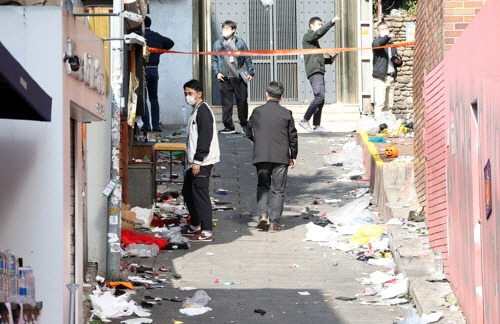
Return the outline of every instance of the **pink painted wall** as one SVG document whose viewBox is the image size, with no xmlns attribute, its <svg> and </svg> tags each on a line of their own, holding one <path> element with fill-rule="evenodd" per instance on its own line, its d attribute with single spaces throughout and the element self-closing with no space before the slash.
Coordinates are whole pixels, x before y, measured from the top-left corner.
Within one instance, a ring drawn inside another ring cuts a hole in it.
<svg viewBox="0 0 500 324">
<path fill-rule="evenodd" d="M 445 151 L 446 149 L 446 130 L 449 126 L 448 121 L 448 112 L 445 93 L 444 65 L 442 61 L 433 71 L 425 76 L 424 81 L 424 93 L 425 105 L 424 116 L 426 128 L 424 134 L 424 138 L 425 144 L 424 149 L 426 164 L 426 194 L 427 198 L 426 213 L 426 221 L 429 232 L 429 242 L 434 252 L 440 252 L 444 262 L 444 270 L 448 273 L 448 248 L 447 244 L 448 238 L 447 232 L 448 202 L 446 191 L 446 170 L 447 164 Z"/>
<path fill-rule="evenodd" d="M 500 212 L 497 207 L 500 202 L 499 186 L 500 182 L 500 115 L 498 111 L 500 104 L 500 64 L 498 59 L 500 51 L 500 38 L 496 36 L 500 26 L 498 15 L 500 11 L 500 1 L 489 0 L 448 53 L 443 61 L 444 67 L 444 106 L 446 110 L 448 127 L 434 127 L 446 133 L 445 148 L 437 159 L 442 158 L 445 162 L 442 166 L 446 171 L 446 186 L 434 191 L 428 191 L 428 198 L 434 202 L 447 200 L 447 214 L 446 221 L 436 225 L 443 230 L 446 225 L 446 235 L 441 231 L 431 232 L 431 241 L 446 237 L 448 254 L 447 275 L 467 319 L 469 323 L 500 323 L 499 308 L 500 301 L 498 290 L 500 263 L 497 256 L 499 255 L 500 222 L 495 218 L 500 217 Z M 492 188 L 492 212 L 490 218 L 486 216 L 485 196 L 484 167 L 489 159 L 491 164 Z M 428 206 L 428 224 L 439 218 L 437 210 Z M 432 167 L 441 180 L 443 171 L 439 172 L 438 164 L 428 160 L 425 167 Z M 426 150 L 431 152 L 430 142 L 426 142 Z M 435 248 L 446 248 L 440 244 Z M 442 138 L 438 144 L 442 147 Z M 426 124 L 428 129 L 433 127 Z"/>
</svg>

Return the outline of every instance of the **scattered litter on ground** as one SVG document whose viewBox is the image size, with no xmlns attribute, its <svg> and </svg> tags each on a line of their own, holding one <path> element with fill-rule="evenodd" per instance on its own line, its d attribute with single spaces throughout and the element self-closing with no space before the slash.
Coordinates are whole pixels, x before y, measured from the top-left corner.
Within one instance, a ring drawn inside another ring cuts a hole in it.
<svg viewBox="0 0 500 324">
<path fill-rule="evenodd" d="M 193 290 L 197 289 L 197 288 L 189 286 L 187 287 L 181 287 L 178 289 L 185 291 Z"/>
<path fill-rule="evenodd" d="M 396 324 L 428 324 L 423 320 L 422 320 L 413 307 L 410 307 L 407 313 L 403 319 Z"/>
<path fill-rule="evenodd" d="M 193 316 L 200 315 L 212 310 L 211 308 L 207 307 L 201 307 L 197 308 L 182 308 L 179 310 L 182 314 L 190 316 Z"/>
<path fill-rule="evenodd" d="M 132 324 L 137 324 L 148 323 L 152 323 L 153 321 L 152 319 L 146 318 L 136 318 L 134 319 L 130 319 L 122 321 L 119 323 Z"/>
<path fill-rule="evenodd" d="M 258 313 L 262 316 L 264 316 L 266 313 L 267 312 L 261 309 L 255 309 L 254 312 L 257 313 Z"/>
<path fill-rule="evenodd" d="M 127 292 L 119 296 L 114 296 L 114 290 L 108 290 L 110 291 L 98 292 L 94 291 L 94 294 L 90 295 L 89 296 L 92 308 L 92 316 L 97 316 L 102 320 L 112 318 L 118 318 L 135 314 L 142 317 L 150 315 L 149 311 L 145 311 L 132 300 L 130 300 L 131 292 Z"/>
<path fill-rule="evenodd" d="M 302 296 L 308 296 L 311 294 L 307 291 L 303 291 L 301 292 L 297 292 Z"/>
<path fill-rule="evenodd" d="M 197 290 L 192 297 L 187 297 L 185 302 L 183 304 L 183 308 L 179 309 L 181 313 L 191 316 L 203 314 L 207 312 L 213 310 L 206 306 L 211 299 L 207 293 L 203 290 Z"/>
<path fill-rule="evenodd" d="M 337 296 L 339 297 L 335 297 L 335 299 L 345 301 L 352 301 L 357 299 L 357 297 L 353 297 Z"/>
</svg>

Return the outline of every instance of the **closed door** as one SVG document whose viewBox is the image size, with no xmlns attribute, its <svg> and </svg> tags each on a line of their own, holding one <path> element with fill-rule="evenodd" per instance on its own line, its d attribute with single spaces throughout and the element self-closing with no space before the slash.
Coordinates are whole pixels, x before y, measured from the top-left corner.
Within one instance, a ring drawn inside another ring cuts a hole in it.
<svg viewBox="0 0 500 324">
<path fill-rule="evenodd" d="M 302 47 L 301 43 L 303 35 L 308 28 L 308 22 L 310 17 L 319 16 L 325 21 L 334 17 L 334 7 L 332 1 L 318 1 L 286 0 L 274 1 L 272 6 L 264 6 L 261 1 L 255 0 L 247 1 L 241 0 L 229 1 L 212 1 L 212 40 L 220 39 L 221 24 L 226 20 L 234 20 L 238 25 L 236 35 L 244 39 L 251 50 L 297 49 Z M 265 101 L 265 87 L 269 81 L 274 80 L 282 82 L 285 88 L 283 101 L 296 104 L 307 103 L 313 99 L 312 91 L 305 74 L 303 56 L 295 55 L 291 56 L 263 56 L 251 57 L 255 70 L 255 76 L 253 82 L 249 83 L 249 102 L 254 103 L 261 103 Z M 325 78 L 327 88 L 326 101 L 331 102 L 335 101 L 334 71 L 327 67 L 327 74 Z M 320 40 L 321 47 L 334 47 L 334 33 L 330 32 Z M 213 88 L 213 100 L 214 104 L 220 104 L 220 95 L 217 81 L 214 77 Z"/>
</svg>

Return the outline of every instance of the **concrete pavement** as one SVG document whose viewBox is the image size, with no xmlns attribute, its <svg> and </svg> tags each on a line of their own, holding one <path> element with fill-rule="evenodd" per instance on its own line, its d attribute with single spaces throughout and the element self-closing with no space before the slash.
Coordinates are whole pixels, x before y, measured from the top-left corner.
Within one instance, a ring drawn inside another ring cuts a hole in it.
<svg viewBox="0 0 500 324">
<path fill-rule="evenodd" d="M 333 176 L 343 172 L 340 167 L 323 166 L 323 157 L 329 150 L 331 138 L 344 138 L 353 134 L 327 134 L 300 134 L 298 168 L 289 171 L 288 185 L 282 222 L 285 226 L 285 231 L 278 233 L 267 233 L 256 229 L 255 201 L 256 183 L 255 167 L 251 165 L 252 143 L 241 135 L 220 135 L 221 162 L 214 167 L 210 189 L 213 197 L 229 203 L 237 210 L 215 212 L 214 217 L 217 222 L 213 242 L 193 243 L 190 250 L 163 251 L 155 258 L 134 258 L 124 259 L 126 263 L 135 262 L 156 268 L 163 266 L 172 268 L 172 273 L 166 273 L 169 280 L 164 288 L 147 290 L 139 288 L 134 299 L 140 304 L 144 294 L 169 298 L 176 296 L 182 300 L 194 294 L 195 290 L 180 290 L 187 287 L 205 290 L 212 299 L 207 305 L 213 310 L 202 315 L 190 317 L 179 312 L 180 303 L 164 301 L 152 308 L 153 323 L 171 323 L 174 319 L 186 323 L 393 323 L 406 314 L 408 306 L 368 306 L 359 304 L 359 300 L 345 302 L 334 297 L 353 297 L 364 288 L 357 280 L 380 268 L 356 260 L 349 254 L 321 246 L 317 243 L 303 241 L 306 235 L 306 224 L 321 214 L 335 209 L 340 206 L 327 204 L 313 205 L 313 200 L 342 198 L 341 206 L 353 199 L 347 192 L 362 187 L 368 187 L 370 183 L 354 181 L 345 182 L 333 181 Z M 220 196 L 214 192 L 219 188 L 230 190 L 227 196 Z M 254 308 L 266 311 L 264 317 L 254 312 Z M 172 279 L 174 273 L 181 275 L 183 279 Z M 169 190 L 180 189 L 179 185 L 173 185 Z M 308 212 L 303 212 L 305 207 L 310 208 Z"/>
</svg>

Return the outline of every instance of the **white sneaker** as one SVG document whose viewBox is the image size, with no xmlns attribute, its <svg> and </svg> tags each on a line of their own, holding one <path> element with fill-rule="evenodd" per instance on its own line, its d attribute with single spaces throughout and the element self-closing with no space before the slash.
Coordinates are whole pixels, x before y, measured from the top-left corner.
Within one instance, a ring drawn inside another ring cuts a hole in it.
<svg viewBox="0 0 500 324">
<path fill-rule="evenodd" d="M 314 128 L 313 131 L 314 132 L 330 132 L 327 129 L 321 126 L 318 126 Z"/>
<path fill-rule="evenodd" d="M 313 129 L 312 128 L 307 121 L 303 120 L 300 120 L 299 122 L 299 126 L 300 126 L 305 129 L 305 130 L 309 132 L 313 132 Z"/>
</svg>

